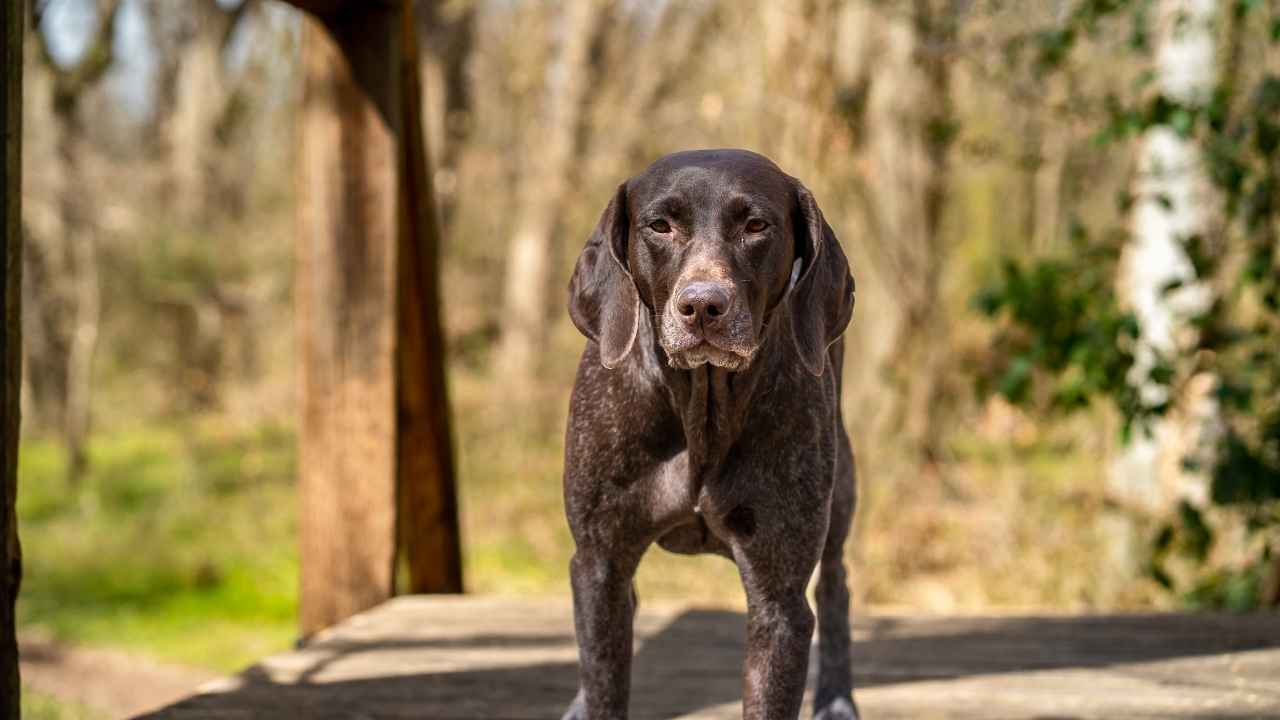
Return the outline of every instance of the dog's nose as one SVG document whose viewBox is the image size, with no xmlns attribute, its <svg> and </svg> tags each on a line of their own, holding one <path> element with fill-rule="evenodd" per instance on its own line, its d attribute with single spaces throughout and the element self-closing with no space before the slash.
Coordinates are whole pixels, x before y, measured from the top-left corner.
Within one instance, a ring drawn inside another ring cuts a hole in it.
<svg viewBox="0 0 1280 720">
<path fill-rule="evenodd" d="M 686 322 L 708 324 L 714 323 L 728 312 L 732 299 L 729 289 L 719 283 L 707 281 L 695 281 L 686 286 L 678 295 L 676 305 L 678 311 Z"/>
</svg>

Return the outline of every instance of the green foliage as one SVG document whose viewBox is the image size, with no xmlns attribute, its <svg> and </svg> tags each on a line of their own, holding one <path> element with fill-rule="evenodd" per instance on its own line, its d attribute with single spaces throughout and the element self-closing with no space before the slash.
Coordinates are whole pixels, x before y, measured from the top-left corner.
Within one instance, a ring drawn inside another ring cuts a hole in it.
<svg viewBox="0 0 1280 720">
<path fill-rule="evenodd" d="M 1191 320 L 1197 336 L 1171 357 L 1159 359 L 1149 378 L 1175 399 L 1190 377 L 1207 372 L 1215 379 L 1222 431 L 1208 468 L 1210 509 L 1183 503 L 1174 518 L 1160 528 L 1152 544 L 1151 576 L 1195 607 L 1247 608 L 1260 602 L 1280 539 L 1280 354 L 1280 111 L 1280 74 L 1264 64 L 1224 61 L 1214 90 L 1202 100 L 1177 100 L 1153 87 L 1150 0 L 1080 0 L 1064 23 L 1015 40 L 1007 57 L 1018 59 L 1022 47 L 1035 47 L 1034 66 L 1046 74 L 1064 69 L 1083 38 L 1095 38 L 1127 21 L 1124 49 L 1147 68 L 1139 73 L 1128 95 L 1108 94 L 1100 105 L 1106 111 L 1094 120 L 1096 143 L 1120 147 L 1157 127 L 1169 130 L 1198 146 L 1222 208 L 1205 234 L 1180 239 L 1199 280 L 1215 290 L 1209 308 Z M 1000 275 L 974 298 L 978 309 L 1001 322 L 995 345 L 1000 361 L 978 381 L 981 392 L 998 391 L 1014 403 L 1068 412 L 1082 408 L 1095 398 L 1110 400 L 1123 418 L 1125 432 L 1168 408 L 1143 403 L 1128 381 L 1139 325 L 1114 301 L 1116 258 L 1125 240 L 1124 233 L 1108 233 L 1092 244 L 1080 230 L 1071 256 L 1005 261 Z M 1270 3 L 1270 16 L 1262 17 L 1264 4 L 1255 0 L 1234 0 L 1222 16 L 1228 30 L 1225 57 L 1238 56 L 1245 42 L 1280 44 L 1280 6 Z M 1219 566 L 1213 551 L 1232 522 L 1244 521 L 1249 559 L 1233 566 Z M 1185 589 L 1166 568 L 1175 557 L 1198 568 Z M 1120 210 L 1127 211 L 1132 198 L 1123 199 Z"/>
<path fill-rule="evenodd" d="M 1037 404 L 1048 411 L 1067 412 L 1083 409 L 1099 394 L 1110 397 L 1123 408 L 1129 421 L 1157 409 L 1141 407 L 1138 394 L 1125 379 L 1133 363 L 1132 347 L 1138 332 L 1137 320 L 1118 306 L 1110 289 L 1115 258 L 1112 247 L 1086 248 L 1081 241 L 1081 263 L 1051 259 L 1022 264 L 1006 258 L 999 277 L 975 296 L 974 306 L 989 317 L 1004 319 L 994 343 L 1002 350 L 1000 364 L 978 382 L 983 395 L 995 390 L 1015 404 Z M 1043 393 L 1033 399 L 1037 376 Z"/>
</svg>

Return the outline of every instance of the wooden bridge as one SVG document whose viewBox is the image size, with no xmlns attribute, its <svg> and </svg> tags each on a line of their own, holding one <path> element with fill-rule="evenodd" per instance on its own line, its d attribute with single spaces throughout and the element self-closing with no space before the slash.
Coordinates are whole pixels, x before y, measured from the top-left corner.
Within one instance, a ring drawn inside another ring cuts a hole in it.
<svg viewBox="0 0 1280 720">
<path fill-rule="evenodd" d="M 856 619 L 854 632 L 859 704 L 865 718 L 1280 718 L 1280 615 L 1144 615 L 918 618 L 883 615 Z M 558 718 L 577 688 L 576 655 L 569 601 L 530 601 L 476 597 L 412 596 L 395 599 L 322 633 L 307 648 L 269 658 L 238 675 L 209 683 L 189 699 L 144 717 L 212 720 L 224 718 Z M 729 610 L 643 606 L 637 624 L 632 710 L 636 718 L 739 718 L 744 615 Z"/>
</svg>

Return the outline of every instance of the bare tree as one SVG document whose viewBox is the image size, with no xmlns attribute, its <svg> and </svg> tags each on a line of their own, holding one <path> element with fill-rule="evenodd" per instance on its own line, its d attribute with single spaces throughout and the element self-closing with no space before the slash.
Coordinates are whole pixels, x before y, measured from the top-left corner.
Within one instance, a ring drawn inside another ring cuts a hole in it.
<svg viewBox="0 0 1280 720">
<path fill-rule="evenodd" d="M 584 143 L 589 149 L 582 159 L 588 177 L 619 178 L 649 160 L 643 153 L 645 142 L 652 142 L 647 121 L 703 60 L 710 45 L 706 39 L 724 15 L 718 3 L 697 4 L 661 3 L 656 20 L 638 12 L 625 12 L 615 7 L 609 26 L 608 36 L 602 39 L 611 51 L 595 74 L 600 80 L 593 84 L 589 121 L 583 131 Z"/>
<path fill-rule="evenodd" d="M 509 246 L 504 280 L 498 365 L 518 390 L 534 377 L 547 332 L 548 313 L 547 292 L 552 253 L 552 240 L 571 185 L 572 164 L 580 145 L 580 128 L 585 110 L 592 50 L 602 33 L 603 0 L 571 0 L 562 5 L 555 27 L 561 41 L 547 73 L 548 81 L 538 117 L 530 119 L 527 137 L 529 153 L 516 203 L 516 218 Z"/>
<path fill-rule="evenodd" d="M 166 193 L 175 201 L 163 211 L 174 229 L 163 242 L 178 243 L 230 225 L 244 212 L 251 185 L 245 178 L 257 169 L 234 150 L 236 139 L 242 136 L 257 103 L 249 98 L 266 90 L 251 51 L 234 76 L 227 57 L 234 39 L 262 19 L 260 0 L 243 0 L 232 6 L 212 0 L 196 0 L 178 6 L 159 0 L 144 5 L 157 47 L 157 101 L 147 148 L 157 159 L 155 165 Z M 176 400 L 202 408 L 215 407 L 222 401 L 225 377 L 233 371 L 248 372 L 255 364 L 255 342 L 246 329 L 253 324 L 255 307 L 250 292 L 220 270 L 243 257 L 247 249 L 233 238 L 226 239 L 213 267 L 200 266 L 207 271 L 161 289 L 160 297 L 151 298 L 174 328 Z M 230 351 L 238 345 L 241 351 L 237 357 Z"/>
<path fill-rule="evenodd" d="M 883 427 L 902 427 L 909 442 L 923 452 L 925 459 L 935 459 L 941 442 L 935 407 L 948 326 L 940 303 L 941 277 L 949 254 L 943 222 L 950 180 L 951 152 L 958 121 L 952 97 L 952 79 L 960 24 L 968 3 L 963 0 L 915 0 L 909 5 L 868 3 L 859 9 L 857 19 L 844 25 L 856 36 L 846 39 L 858 46 L 857 65 L 845 81 L 848 93 L 860 103 L 857 119 L 863 158 L 855 188 L 861 201 L 862 216 L 872 240 L 862 246 L 878 281 L 893 298 L 892 338 L 878 365 L 893 387 L 893 404 L 879 413 Z"/>
<path fill-rule="evenodd" d="M 179 216 L 191 220 L 206 221 L 216 193 L 221 188 L 217 182 L 219 154 L 222 148 L 217 136 L 228 132 L 227 124 L 236 121 L 237 104 L 244 99 L 227 72 L 225 57 L 230 44 L 242 26 L 253 18 L 259 0 L 243 0 L 229 7 L 214 0 L 193 0 L 179 10 L 164 2 L 151 2 L 148 7 L 153 26 L 167 29 L 167 36 L 163 45 L 162 89 L 168 102 L 160 105 L 163 110 L 158 118 L 163 152 L 167 154 Z M 239 181 L 232 188 L 244 188 L 244 183 Z"/>
<path fill-rule="evenodd" d="M 53 59 L 45 29 L 38 28 L 31 34 L 40 59 L 40 71 L 49 78 L 54 150 L 48 165 L 41 168 L 41 195 L 45 212 L 34 213 L 26 227 L 31 250 L 24 257 L 25 270 L 35 280 L 27 285 L 28 319 L 36 330 L 28 347 L 33 393 L 61 431 L 68 454 L 68 478 L 77 483 L 88 467 L 87 442 L 90 423 L 93 360 L 97 344 L 101 305 L 98 271 L 98 230 L 84 166 L 93 155 L 81 107 L 82 100 L 102 79 L 113 62 L 115 29 L 121 5 L 120 0 L 100 0 L 97 4 L 97 26 L 79 59 L 66 66 Z"/>
<path fill-rule="evenodd" d="M 416 10 L 422 46 L 420 74 L 422 79 L 423 119 L 427 145 L 431 147 L 436 191 L 444 224 L 449 224 L 457 201 L 457 174 L 460 155 L 474 124 L 470 68 L 475 48 L 477 3 L 472 0 L 453 2 L 442 0 L 428 0 L 417 4 Z"/>
</svg>

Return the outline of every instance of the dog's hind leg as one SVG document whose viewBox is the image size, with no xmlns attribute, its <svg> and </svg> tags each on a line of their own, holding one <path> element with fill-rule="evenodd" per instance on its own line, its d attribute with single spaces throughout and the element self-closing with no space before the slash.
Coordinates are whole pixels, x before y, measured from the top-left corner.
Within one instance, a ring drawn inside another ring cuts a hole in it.
<svg viewBox="0 0 1280 720">
<path fill-rule="evenodd" d="M 814 698 L 814 720 L 855 720 L 858 716 L 852 693 L 851 647 L 849 593 L 844 555 L 844 544 L 850 529 L 856 504 L 856 472 L 850 442 L 842 424 L 837 429 L 837 454 L 828 533 L 819 566 L 819 577 L 815 592 L 818 620 L 819 649 L 817 686 Z"/>
</svg>

